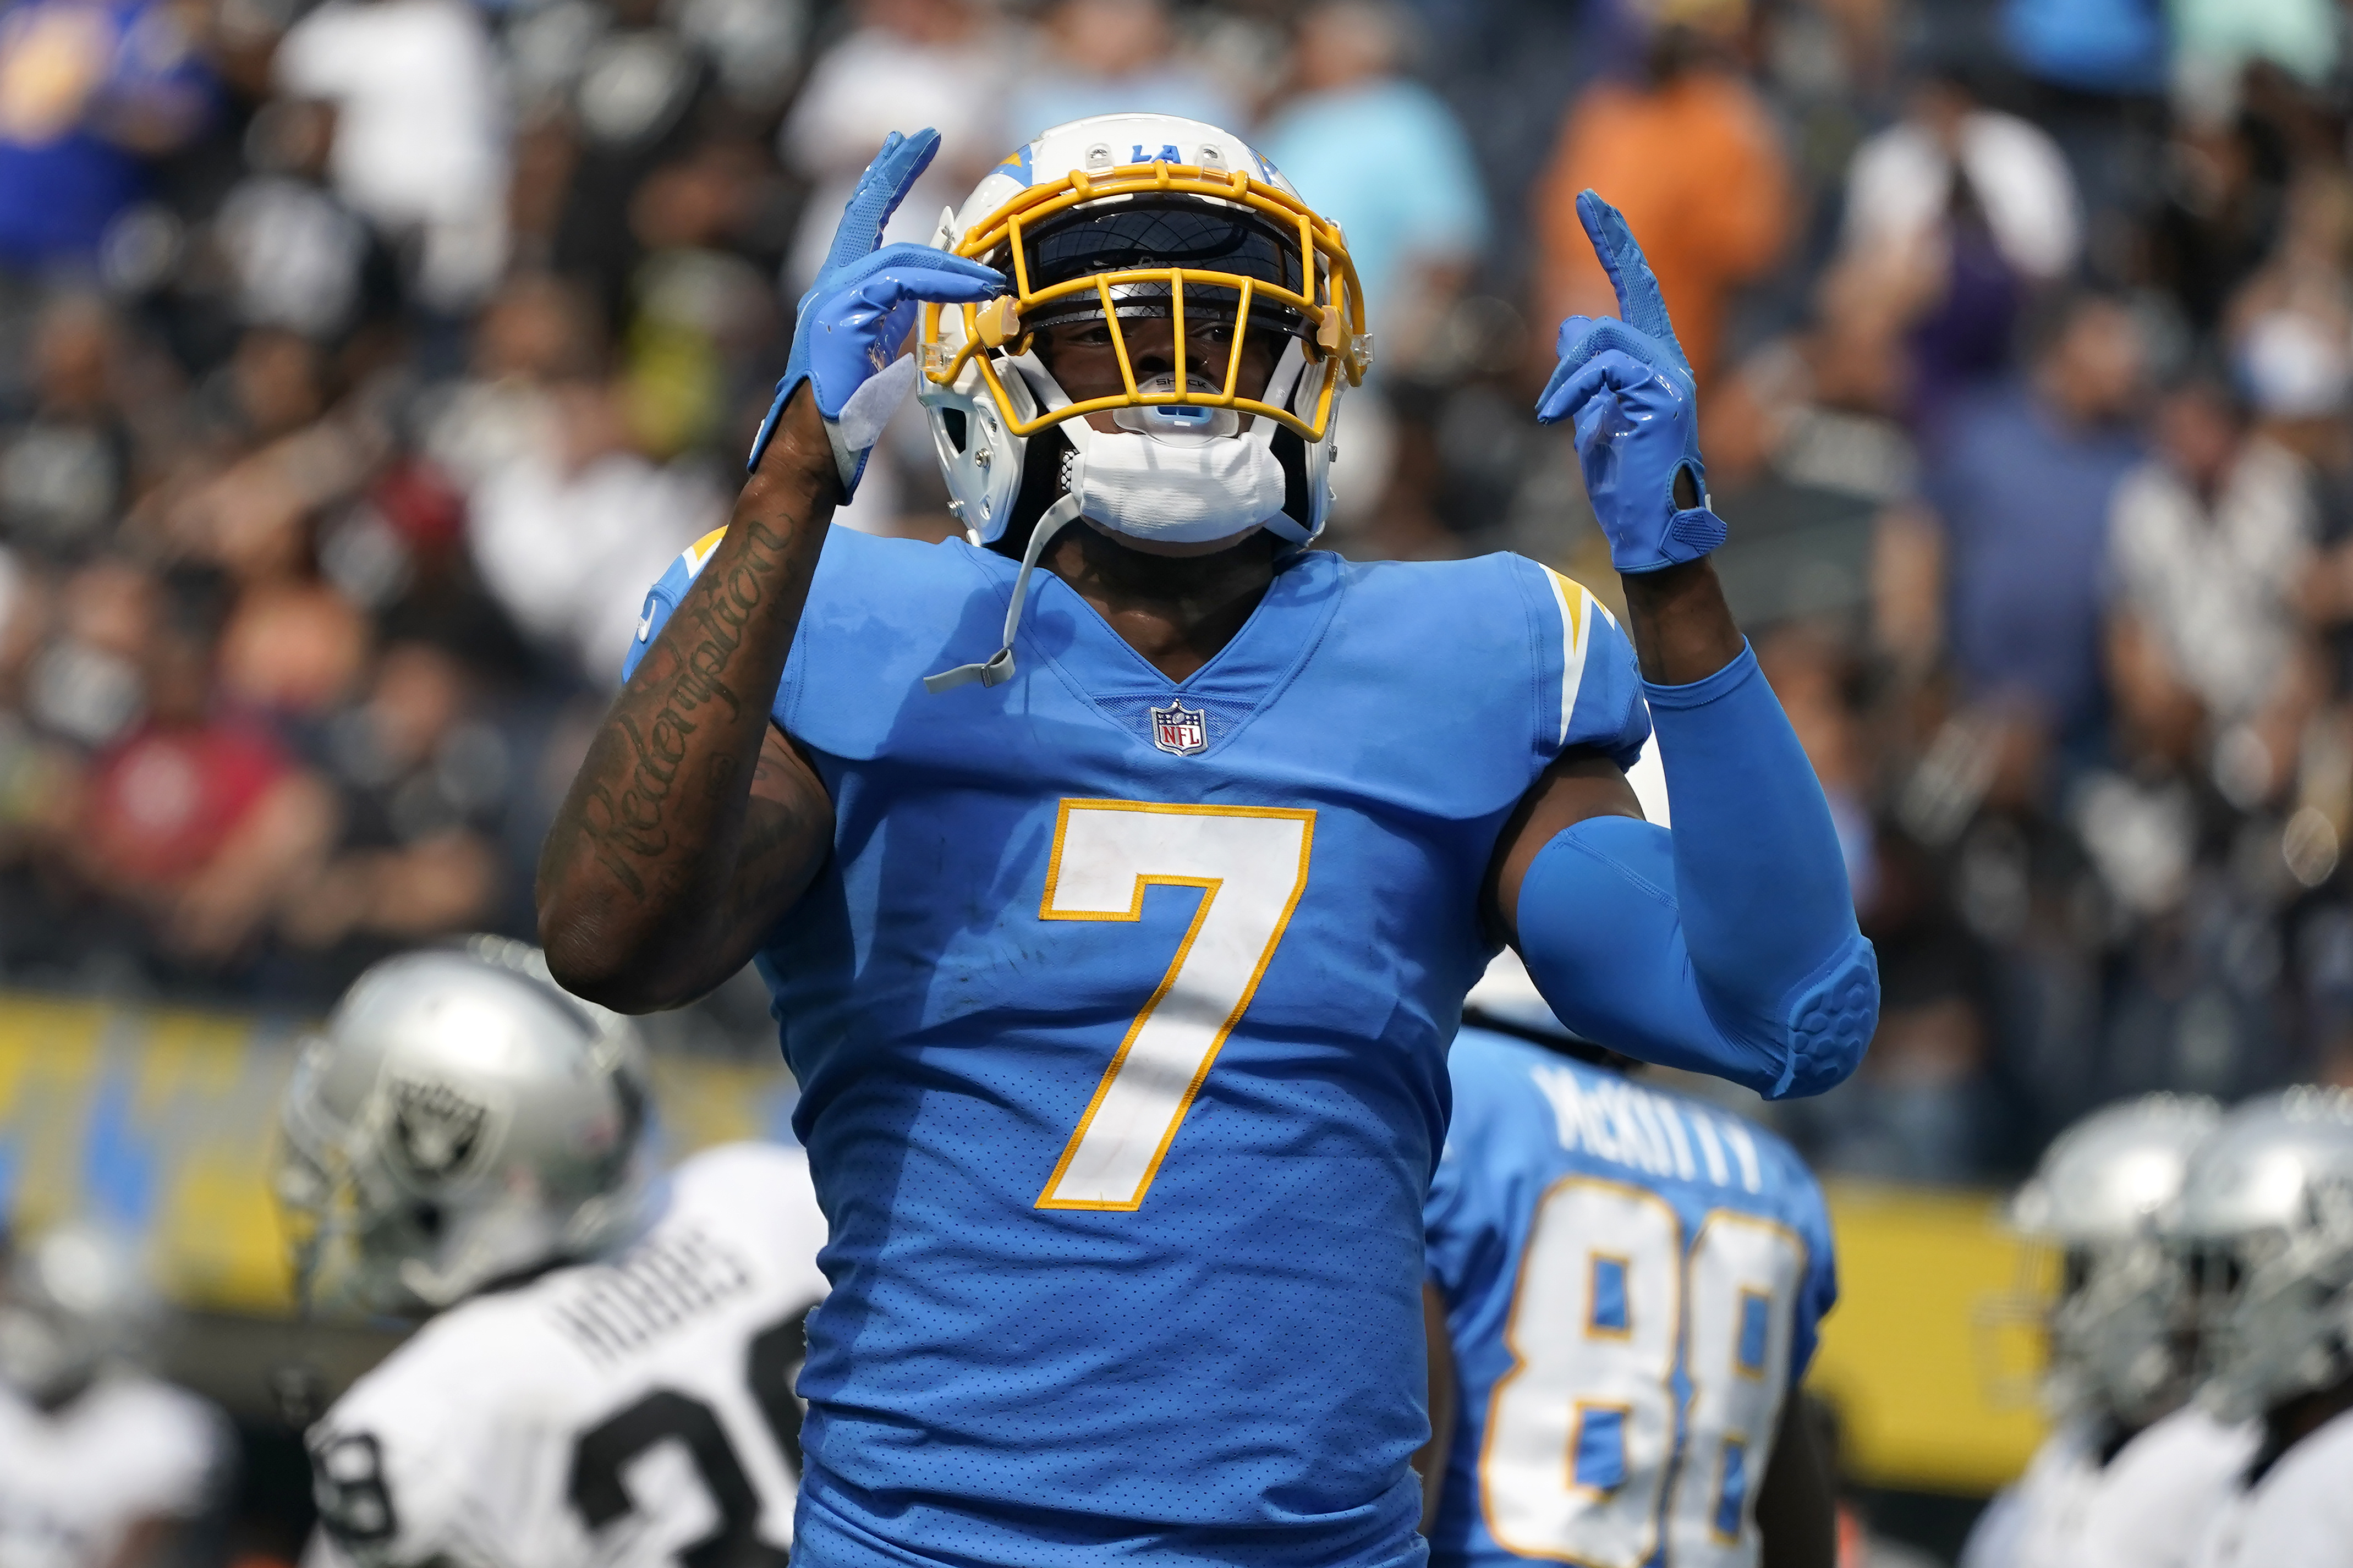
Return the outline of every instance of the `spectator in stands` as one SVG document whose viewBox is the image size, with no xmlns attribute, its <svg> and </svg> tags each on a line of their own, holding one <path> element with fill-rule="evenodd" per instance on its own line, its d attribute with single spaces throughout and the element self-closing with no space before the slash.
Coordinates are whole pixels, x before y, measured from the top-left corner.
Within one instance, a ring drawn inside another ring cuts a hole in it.
<svg viewBox="0 0 2353 1568">
<path fill-rule="evenodd" d="M 443 931 L 478 928 L 496 916 L 501 868 L 493 845 L 511 784 L 512 764 L 506 740 L 473 713 L 473 681 L 457 658 L 428 642 L 403 641 L 385 649 L 365 698 L 340 713 L 326 728 L 325 772 L 341 798 L 341 832 L 334 848 L 286 906 L 281 925 L 290 942 L 317 952 L 332 972 L 329 987 L 398 948 Z"/>
<path fill-rule="evenodd" d="M 929 242 L 936 230 L 943 207 L 959 205 L 986 170 L 1044 125 L 1023 128 L 1005 121 L 1004 95 L 1014 60 L 1008 38 L 976 0 L 858 0 L 858 26 L 822 53 L 778 134 L 777 152 L 785 166 L 809 182 L 810 191 L 785 267 L 785 296 L 797 299 L 820 265 L 855 181 L 889 131 L 914 129 L 906 120 L 908 104 L 923 104 L 923 122 L 942 132 L 942 152 L 894 215 L 885 242 Z"/>
<path fill-rule="evenodd" d="M 1711 496 L 1742 522 L 1714 556 L 1728 600 L 1745 627 L 1796 618 L 1828 618 L 1845 628 L 1860 628 L 1868 615 L 1874 530 L 1883 515 L 1916 504 L 1916 454 L 1909 436 L 1881 406 L 1886 373 L 1870 364 L 1866 347 L 1827 321 L 1808 333 L 1769 343 L 1719 380 L 1702 416 Z"/>
<path fill-rule="evenodd" d="M 690 463 L 659 466 L 646 458 L 633 437 L 624 390 L 608 375 L 600 320 L 584 290 L 554 279 L 526 277 L 508 284 L 485 310 L 475 333 L 471 374 L 432 390 L 421 423 L 425 453 L 465 498 L 465 544 L 474 575 L 528 641 L 565 673 L 603 690 L 616 681 L 644 590 L 679 549 L 724 521 L 724 502 L 704 471 Z"/>
<path fill-rule="evenodd" d="M 126 533 L 162 556 L 198 560 L 223 568 L 244 584 L 262 584 L 309 572 L 321 513 L 356 494 L 385 458 L 393 434 L 368 399 L 333 397 L 332 366 L 321 346 L 284 328 L 258 327 L 242 333 L 219 381 L 223 395 L 211 407 L 205 448 L 147 498 L 126 522 Z M 321 672 L 301 668 L 287 672 L 287 680 L 306 685 Z"/>
<path fill-rule="evenodd" d="M 110 222 L 142 194 L 144 163 L 179 148 L 198 129 L 212 105 L 213 79 L 184 25 L 185 10 L 159 0 L 20 0 L 0 14 L 0 268 L 91 270 Z"/>
<path fill-rule="evenodd" d="M 2342 18 L 2329 0 L 2173 0 L 2167 12 L 2172 27 L 2173 69 L 2187 92 L 2227 95 L 2249 61 L 2263 61 L 2315 89 L 2327 82 L 2337 63 Z"/>
<path fill-rule="evenodd" d="M 1187 57 L 1175 30 L 1166 0 L 1055 0 L 1044 16 L 1047 55 L 1029 60 L 1008 91 L 1002 140 L 1009 148 L 1051 126 L 1100 113 L 1137 110 L 1177 115 L 1227 127 L 1240 121 L 1242 106 L 1219 79 Z"/>
<path fill-rule="evenodd" d="M 2069 275 L 2083 246 L 2073 178 L 2056 143 L 2028 121 L 1983 108 L 1957 72 L 1931 77 L 1913 90 L 1906 118 L 1862 143 L 1849 168 L 1840 268 L 1847 288 L 1878 291 L 1901 331 L 1906 363 L 1905 413 L 1917 425 L 1934 425 L 1955 395 L 2007 369 L 2019 310 L 2032 293 Z"/>
<path fill-rule="evenodd" d="M 1411 20 L 1394 0 L 1328 0 L 1307 12 L 1299 23 L 1291 96 L 1279 106 L 1258 139 L 1259 146 L 1315 208 L 1342 224 L 1367 301 L 1381 371 L 1412 365 L 1426 351 L 1428 335 L 1470 277 L 1487 236 L 1488 214 L 1482 177 L 1461 127 L 1451 110 L 1428 89 L 1400 74 Z"/>
<path fill-rule="evenodd" d="M 421 302 L 438 311 L 457 311 L 478 302 L 499 275 L 507 257 L 506 207 L 509 159 L 497 58 L 479 11 L 464 0 L 327 0 L 289 28 L 275 56 L 275 81 L 288 97 L 332 104 L 337 116 L 329 168 L 339 195 L 396 243 L 416 247 L 414 285 Z"/>
<path fill-rule="evenodd" d="M 707 131 L 705 119 L 719 81 L 716 65 L 671 26 L 657 0 L 627 0 L 597 14 L 604 29 L 584 46 L 562 89 L 563 124 L 567 134 L 571 167 L 552 240 L 552 262 L 563 274 L 590 283 L 610 319 L 618 322 L 642 250 L 631 220 L 631 203 L 642 182 L 658 167 L 686 153 Z"/>
<path fill-rule="evenodd" d="M 2154 457 L 2125 476 L 2116 490 L 2109 519 L 2109 645 L 2112 666 L 2131 666 L 2137 673 L 2120 690 L 2173 688 L 2217 730 L 2259 721 L 2278 706 L 2301 628 L 2293 606 L 2313 563 L 2315 523 L 2307 475 L 2294 454 L 2250 430 L 2247 414 L 2226 384 L 2198 375 L 2170 393 L 2156 409 Z M 2303 714 L 2279 717 L 2286 733 L 2272 736 L 2279 767 L 2291 756 Z M 2253 799 L 2272 794 L 2270 777 Z"/>
<path fill-rule="evenodd" d="M 335 140 L 335 110 L 326 103 L 282 99 L 267 101 L 254 114 L 244 141 L 253 173 L 228 192 L 212 226 L 213 239 L 227 267 L 233 312 L 241 324 L 278 326 L 321 342 L 333 342 L 364 320 L 383 320 L 397 310 L 398 280 L 385 240 L 327 183 L 328 160 Z"/>
<path fill-rule="evenodd" d="M 2111 909 L 2110 931 L 2120 954 L 2107 1004 L 2110 1039 L 2103 1068 L 2116 1089 L 2146 1082 L 2227 1093 L 2278 1069 L 2289 1043 L 2270 996 L 2277 961 L 2245 957 L 2286 943 L 2284 903 L 2315 877 L 2310 826 L 2275 838 L 2278 852 L 2251 864 L 2245 847 L 2261 821 L 2316 779 L 2297 756 L 2325 691 L 2325 666 L 2294 605 L 2313 564 L 2314 517 L 2308 473 L 2292 453 L 2253 429 L 2232 387 L 2197 372 L 2160 400 L 2152 423 L 2153 455 L 2117 487 L 2110 521 L 2107 682 L 2115 711 L 2110 744 L 2115 764 L 2079 780 L 2069 816 Z M 2309 760 L 2326 767 L 2325 744 Z"/>
<path fill-rule="evenodd" d="M 1791 176 L 1769 110 L 1728 58 L 1731 41 L 1746 21 L 1746 0 L 1674 0 L 1662 5 L 1640 83 L 1599 82 L 1572 106 L 1550 165 L 1532 195 L 1532 220 L 1540 250 L 1538 319 L 1553 323 L 1568 314 L 1614 314 L 1615 296 L 1576 215 L 1576 196 L 1589 186 L 1618 206 L 1641 240 L 1675 322 L 1677 334 L 1704 388 L 1712 376 L 1735 288 L 1760 277 L 1780 255 L 1791 224 Z M 1539 333 L 1543 353 L 1550 353 L 1550 335 Z"/>
<path fill-rule="evenodd" d="M 1967 696 L 2010 706 L 2065 746 L 2096 746 L 2103 709 L 2098 627 L 2110 503 L 2119 482 L 2139 459 L 2140 444 L 2129 421 L 2139 405 L 2145 358 L 2138 324 L 2123 306 L 2103 297 L 2084 294 L 2053 305 L 2026 374 L 1965 396 L 1928 443 L 1925 485 L 1936 519 L 1935 579 L 1940 584 L 1950 657 Z"/>
<path fill-rule="evenodd" d="M 1413 23 L 1396 0 L 1331 0 L 1308 11 L 1299 23 L 1290 98 L 1277 108 L 1257 143 L 1316 209 L 1342 223 L 1364 293 L 1376 350 L 1372 383 L 1350 400 L 1347 437 L 1335 468 L 1335 526 L 1345 536 L 1383 500 L 1395 465 L 1398 419 L 1383 390 L 1399 381 L 1444 379 L 1445 328 L 1487 239 L 1489 215 L 1480 171 L 1460 121 L 1434 92 L 1401 74 Z"/>
<path fill-rule="evenodd" d="M 1899 266 L 1926 248 L 1956 243 L 1955 226 L 1973 222 L 1988 231 L 2003 262 L 2026 279 L 2042 283 L 2065 277 L 2081 252 L 2082 226 L 2072 177 L 2057 145 L 2030 121 L 1982 107 L 1957 74 L 1932 78 L 1915 89 L 1905 118 L 1864 142 L 1855 154 L 1848 177 L 1843 242 L 1847 249 Z"/>
<path fill-rule="evenodd" d="M 136 917 L 155 956 L 169 968 L 217 970 L 251 957 L 287 897 L 311 876 L 334 828 L 332 799 L 263 728 L 223 711 L 214 697 L 217 644 L 227 607 L 227 584 L 216 572 L 180 568 L 160 581 L 110 564 L 79 584 L 84 595 L 124 601 L 107 609 L 136 616 L 143 632 L 138 675 L 143 713 L 136 724 L 95 756 L 50 848 L 90 889 Z"/>
<path fill-rule="evenodd" d="M 2193 331 L 2211 332 L 2238 288 L 2273 254 L 2283 219 L 2288 171 L 2287 151 L 2268 125 L 2232 109 L 2189 105 L 2178 116 L 2163 155 L 2171 174 L 2148 235 L 2151 279 L 2180 307 Z"/>
<path fill-rule="evenodd" d="M 683 547 L 726 521 L 726 500 L 702 470 L 654 464 L 635 445 L 621 388 L 600 373 L 555 382 L 546 389 L 551 421 L 533 442 L 522 443 L 481 471 L 470 490 L 469 543 L 480 578 L 520 628 L 547 652 L 599 689 L 616 685 L 646 590 Z"/>
<path fill-rule="evenodd" d="M 43 554 L 73 555 L 102 544 L 119 518 L 131 485 L 134 444 L 116 393 L 121 346 L 113 312 L 100 297 L 76 293 L 58 297 L 43 312 L 32 355 L 33 418 L 0 437 L 0 529 L 13 544 Z"/>
<path fill-rule="evenodd" d="M 741 240 L 763 184 L 758 147 L 742 139 L 713 137 L 681 157 L 651 170 L 638 185 L 629 205 L 629 230 L 640 256 L 627 289 L 620 370 L 632 436 L 648 455 L 665 461 L 685 452 L 747 445 L 772 385 L 763 353 L 781 322 L 772 268 L 748 260 Z"/>
</svg>

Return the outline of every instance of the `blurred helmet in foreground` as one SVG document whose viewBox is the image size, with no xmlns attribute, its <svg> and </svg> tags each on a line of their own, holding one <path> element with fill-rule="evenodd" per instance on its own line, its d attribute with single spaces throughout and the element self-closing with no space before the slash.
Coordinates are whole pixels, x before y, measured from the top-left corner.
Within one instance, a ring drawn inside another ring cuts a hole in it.
<svg viewBox="0 0 2353 1568">
<path fill-rule="evenodd" d="M 2299 1088 L 2249 1102 L 2232 1111 L 2197 1159 L 2168 1225 L 2168 1235 L 2188 1258 L 2200 1311 L 2205 1381 L 2200 1400 L 2222 1420 L 2248 1419 L 2296 1394 L 2330 1386 L 2353 1371 L 2353 1095 L 2343 1089 Z"/>
<path fill-rule="evenodd" d="M 97 1225 L 76 1222 L 50 1228 L 14 1253 L 0 1288 L 0 1379 L 27 1398 L 43 1404 L 61 1397 L 88 1382 L 110 1361 L 135 1357 L 160 1326 L 164 1310 L 149 1279 L 142 1252 L 132 1237 Z"/>
<path fill-rule="evenodd" d="M 2181 1192 L 2192 1158 L 2221 1121 L 2221 1108 L 2209 1098 L 2156 1094 L 2094 1111 L 2059 1136 L 2009 1206 L 2009 1224 L 2023 1239 L 2058 1253 L 2059 1292 L 2045 1314 L 2051 1350 L 2044 1400 L 2057 1413 L 2105 1413 L 2131 1426 L 2144 1426 L 2184 1402 L 2193 1373 L 2186 1344 L 2184 1296 L 2180 1271 L 2158 1231 L 2160 1217 Z"/>
<path fill-rule="evenodd" d="M 480 937 L 462 950 L 409 953 L 372 966 L 341 999 L 322 1035 L 307 1044 L 285 1094 L 276 1186 L 302 1299 L 393 1312 L 438 1310 L 503 1277 L 601 1251 L 635 1227 L 645 1185 L 640 1153 L 647 1103 L 641 1052 L 628 1020 L 572 996 L 554 985 L 536 948 Z"/>
</svg>

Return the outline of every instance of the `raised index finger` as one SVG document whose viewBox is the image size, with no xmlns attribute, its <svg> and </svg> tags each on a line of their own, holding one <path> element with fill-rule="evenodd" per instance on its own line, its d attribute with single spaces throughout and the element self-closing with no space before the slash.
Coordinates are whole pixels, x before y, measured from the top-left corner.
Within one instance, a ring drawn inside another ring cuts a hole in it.
<svg viewBox="0 0 2353 1568">
<path fill-rule="evenodd" d="M 1622 215 L 1590 188 L 1579 194 L 1576 203 L 1579 218 L 1613 287 L 1619 303 L 1621 321 L 1671 349 L 1688 374 L 1689 362 L 1675 336 L 1658 281 Z"/>
<path fill-rule="evenodd" d="M 828 262 L 829 267 L 846 266 L 880 247 L 882 230 L 909 191 L 937 153 L 942 140 L 936 131 L 927 127 L 908 137 L 892 131 L 863 174 L 847 206 Z"/>
</svg>

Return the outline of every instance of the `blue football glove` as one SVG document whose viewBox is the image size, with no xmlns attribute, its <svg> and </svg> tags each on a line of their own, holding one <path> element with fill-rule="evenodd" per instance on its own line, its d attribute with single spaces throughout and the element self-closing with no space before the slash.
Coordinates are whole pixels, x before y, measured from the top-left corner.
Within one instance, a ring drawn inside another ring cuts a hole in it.
<svg viewBox="0 0 2353 1568">
<path fill-rule="evenodd" d="M 1656 279 L 1620 213 L 1588 189 L 1577 197 L 1577 214 L 1615 289 L 1622 318 L 1571 316 L 1560 327 L 1556 347 L 1559 363 L 1536 406 L 1541 424 L 1573 418 L 1577 452 L 1597 520 L 1609 540 L 1613 565 L 1623 575 L 1651 572 L 1704 556 L 1725 542 L 1725 525 L 1710 510 L 1698 444 L 1695 392 L 1691 367 L 1676 339 Z M 1679 508 L 1674 494 L 1677 476 L 1688 469 L 1697 505 Z"/>
<path fill-rule="evenodd" d="M 856 489 L 871 447 L 914 381 L 915 361 L 898 352 L 916 324 L 921 304 L 979 302 L 1004 291 L 1007 282 L 996 270 L 929 246 L 902 243 L 880 248 L 882 228 L 940 148 L 939 133 L 928 127 L 910 138 L 893 131 L 860 178 L 811 289 L 799 300 L 788 364 L 750 452 L 746 468 L 755 472 L 793 394 L 808 382 L 833 447 L 846 501 Z"/>
</svg>

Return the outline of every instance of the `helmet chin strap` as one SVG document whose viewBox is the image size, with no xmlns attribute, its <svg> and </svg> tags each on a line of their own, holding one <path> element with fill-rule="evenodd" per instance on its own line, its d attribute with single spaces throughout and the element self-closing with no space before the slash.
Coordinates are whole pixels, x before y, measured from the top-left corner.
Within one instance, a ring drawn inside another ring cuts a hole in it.
<svg viewBox="0 0 2353 1568">
<path fill-rule="evenodd" d="M 1025 550 L 1004 624 L 1002 646 L 985 662 L 967 664 L 923 678 L 926 691 L 935 694 L 976 681 L 987 688 L 1010 680 L 1016 669 L 1013 647 L 1025 602 L 1029 579 L 1047 543 L 1066 525 L 1078 518 L 1082 508 L 1077 495 L 1066 493 L 1039 519 Z"/>
<path fill-rule="evenodd" d="M 1017 671 L 1014 647 L 1030 579 L 1049 542 L 1083 512 L 1086 463 L 1097 442 L 1148 442 L 1154 437 L 1123 432 L 1115 437 L 1092 428 L 1083 416 L 1063 422 L 1076 458 L 1071 486 L 1039 518 L 1024 552 L 1005 620 L 1001 646 L 988 659 L 955 668 L 923 678 L 926 691 L 935 694 L 976 681 L 987 689 L 1008 681 Z M 1008 366 L 1049 410 L 1060 411 L 1073 401 L 1033 353 L 1006 358 Z M 1303 380 L 1308 365 L 1303 346 L 1294 338 L 1270 379 L 1270 389 L 1282 384 L 1282 395 L 1269 399 L 1287 407 Z M 1234 537 L 1261 526 L 1296 544 L 1305 542 L 1306 528 L 1282 511 L 1279 500 L 1271 513 L 1216 537 Z M 1255 443 L 1263 450 L 1271 447 L 1274 422 L 1260 417 L 1263 428 L 1211 439 Z"/>
</svg>

